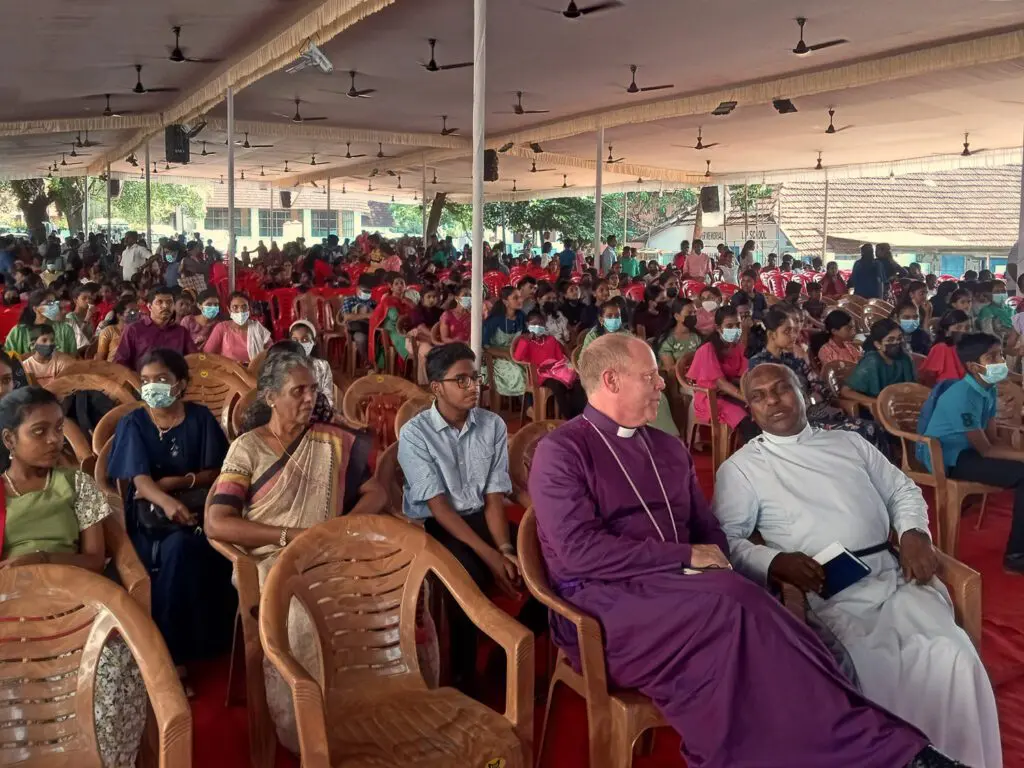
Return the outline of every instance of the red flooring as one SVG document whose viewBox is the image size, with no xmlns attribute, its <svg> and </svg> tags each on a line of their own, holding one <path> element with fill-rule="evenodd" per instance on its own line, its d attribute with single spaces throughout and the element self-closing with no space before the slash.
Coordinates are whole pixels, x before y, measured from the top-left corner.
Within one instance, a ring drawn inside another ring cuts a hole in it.
<svg viewBox="0 0 1024 768">
<path fill-rule="evenodd" d="M 977 512 L 967 512 L 961 530 L 959 558 L 982 573 L 984 617 L 983 656 L 996 689 L 1006 768 L 1024 768 L 1024 603 L 1021 599 L 1024 578 L 1006 575 L 1001 569 L 1001 555 L 1009 530 L 1011 496 L 1006 494 L 990 498 L 983 528 L 975 531 Z M 196 768 L 248 768 L 249 761 L 245 707 L 241 706 L 224 707 L 228 663 L 226 659 L 196 667 L 191 672 L 190 681 L 197 693 L 193 703 Z M 541 765 L 553 768 L 584 768 L 588 765 L 586 716 L 582 701 L 563 687 L 561 694 L 556 697 L 548 741 Z M 679 738 L 671 731 L 658 731 L 652 755 L 634 760 L 634 768 L 678 768 L 686 764 L 679 755 Z M 698 455 L 697 463 L 706 492 L 711 490 L 710 466 L 707 457 Z M 298 768 L 299 760 L 279 749 L 277 768 Z M 539 707 L 536 721 L 538 736 L 543 713 Z"/>
</svg>

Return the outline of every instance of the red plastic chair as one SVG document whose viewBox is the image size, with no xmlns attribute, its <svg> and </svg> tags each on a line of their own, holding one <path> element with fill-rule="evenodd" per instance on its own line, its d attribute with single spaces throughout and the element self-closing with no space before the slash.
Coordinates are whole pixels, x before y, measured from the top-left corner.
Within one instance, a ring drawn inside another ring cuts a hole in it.
<svg viewBox="0 0 1024 768">
<path fill-rule="evenodd" d="M 723 298 L 727 299 L 732 297 L 739 288 L 737 285 L 730 283 L 720 282 L 715 284 L 715 286 L 722 294 Z"/>
<path fill-rule="evenodd" d="M 484 273 L 482 280 L 490 295 L 495 296 L 505 287 L 509 284 L 509 277 L 499 270 L 492 270 Z"/>
<path fill-rule="evenodd" d="M 378 304 L 382 299 L 390 290 L 390 286 L 386 284 L 375 286 L 371 291 L 371 300 Z"/>
<path fill-rule="evenodd" d="M 511 268 L 508 278 L 508 284 L 513 285 L 517 285 L 520 280 L 527 275 L 527 269 L 520 266 Z"/>
<path fill-rule="evenodd" d="M 645 285 L 635 283 L 626 288 L 624 295 L 628 298 L 635 302 L 642 302 L 644 298 Z"/>
<path fill-rule="evenodd" d="M 270 310 L 274 339 L 279 340 L 286 338 L 288 334 L 288 329 L 293 320 L 293 303 L 298 294 L 297 289 L 288 287 L 274 289 L 268 292 L 270 299 Z"/>
<path fill-rule="evenodd" d="M 694 279 L 690 279 L 683 282 L 682 291 L 684 296 L 690 298 L 701 295 L 699 293 L 706 288 L 706 284 L 702 281 Z"/>
<path fill-rule="evenodd" d="M 766 276 L 762 274 L 763 280 L 766 283 L 767 289 L 770 293 L 779 298 L 784 297 L 786 279 L 783 275 L 776 272 Z"/>
</svg>

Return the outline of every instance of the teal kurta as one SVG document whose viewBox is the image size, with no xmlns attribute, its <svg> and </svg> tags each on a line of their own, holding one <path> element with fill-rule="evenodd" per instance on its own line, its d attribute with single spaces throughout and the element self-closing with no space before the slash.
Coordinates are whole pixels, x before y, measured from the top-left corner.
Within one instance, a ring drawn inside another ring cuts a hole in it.
<svg viewBox="0 0 1024 768">
<path fill-rule="evenodd" d="M 892 384 L 917 382 L 912 358 L 906 354 L 887 362 L 876 350 L 869 350 L 863 357 L 845 382 L 847 387 L 870 397 L 877 397 L 884 388 Z"/>
</svg>

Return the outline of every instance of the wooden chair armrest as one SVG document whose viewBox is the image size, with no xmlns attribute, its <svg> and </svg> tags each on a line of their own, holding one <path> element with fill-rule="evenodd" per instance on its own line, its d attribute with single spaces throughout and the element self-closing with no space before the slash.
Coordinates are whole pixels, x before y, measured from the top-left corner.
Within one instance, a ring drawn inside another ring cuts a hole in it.
<svg viewBox="0 0 1024 768">
<path fill-rule="evenodd" d="M 982 586 L 980 573 L 945 553 L 935 549 L 939 564 L 937 576 L 945 584 L 951 595 L 957 622 L 970 637 L 979 653 L 981 649 L 982 621 Z"/>
<path fill-rule="evenodd" d="M 512 362 L 517 362 L 512 358 L 510 350 L 500 347 L 495 347 L 491 346 L 484 349 L 486 355 L 490 356 L 493 359 L 503 359 Z"/>
<path fill-rule="evenodd" d="M 781 584 L 780 589 L 782 602 L 785 608 L 799 621 L 805 625 L 807 622 L 807 611 L 808 609 L 806 595 L 795 586 L 788 584 Z"/>
<path fill-rule="evenodd" d="M 102 522 L 103 528 L 105 548 L 110 555 L 123 587 L 142 608 L 149 614 L 151 610 L 151 582 L 147 571 L 139 558 L 129 537 L 119 521 L 111 514 Z"/>
<path fill-rule="evenodd" d="M 877 399 L 868 396 L 851 389 L 843 385 L 840 389 L 838 400 L 841 408 L 847 412 L 850 417 L 856 417 L 858 406 L 867 407 L 871 412 L 874 420 L 878 422 Z"/>
</svg>

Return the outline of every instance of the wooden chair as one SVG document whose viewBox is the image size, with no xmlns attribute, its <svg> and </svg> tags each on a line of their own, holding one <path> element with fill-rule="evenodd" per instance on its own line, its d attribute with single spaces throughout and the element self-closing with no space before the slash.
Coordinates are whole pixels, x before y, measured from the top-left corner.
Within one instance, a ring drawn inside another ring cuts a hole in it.
<svg viewBox="0 0 1024 768">
<path fill-rule="evenodd" d="M 259 619 L 260 589 L 257 558 L 232 543 L 218 541 L 208 537 L 211 546 L 232 563 L 233 576 L 232 580 L 237 590 L 239 603 L 233 635 L 225 707 L 235 701 L 233 684 L 240 629 L 243 651 L 250 760 L 252 768 L 270 768 L 274 765 L 277 739 L 267 700 L 263 664 L 263 651 L 259 634 Z M 216 484 L 211 489 L 206 501 L 207 515 Z"/>
<path fill-rule="evenodd" d="M 255 401 L 258 394 L 256 389 L 252 389 L 241 396 L 235 404 L 231 411 L 231 415 L 230 430 L 228 434 L 229 439 L 232 440 L 241 434 L 243 421 L 245 414 Z"/>
<path fill-rule="evenodd" d="M 509 457 L 509 472 L 512 482 L 514 499 L 524 508 L 529 508 L 531 504 L 528 488 L 528 480 L 534 454 L 537 446 L 542 438 L 562 425 L 565 421 L 557 420 L 541 420 L 522 427 L 510 438 L 508 447 Z"/>
<path fill-rule="evenodd" d="M 1004 444 L 1015 449 L 1022 450 L 1022 431 L 1024 431 L 1024 391 L 1020 384 L 1007 380 L 997 384 L 998 399 L 997 404 L 997 412 L 995 417 L 997 436 L 1000 444 Z"/>
<path fill-rule="evenodd" d="M 226 435 L 230 435 L 231 415 L 232 409 L 245 393 L 252 389 L 238 377 L 212 368 L 201 368 L 190 377 L 188 386 L 182 399 L 187 402 L 192 402 L 205 406 L 220 423 Z"/>
<path fill-rule="evenodd" d="M 431 329 L 431 339 L 432 343 L 436 346 L 440 345 L 444 343 L 441 336 L 441 323 L 437 322 Z"/>
<path fill-rule="evenodd" d="M 888 433 L 900 439 L 903 457 L 902 470 L 919 485 L 935 488 L 936 526 L 936 547 L 952 557 L 956 556 L 962 505 L 967 496 L 978 494 L 983 497 L 983 508 L 987 500 L 987 494 L 999 492 L 1004 489 L 984 484 L 952 479 L 946 476 L 941 446 L 937 439 L 924 436 L 917 432 L 920 413 L 931 391 L 922 385 L 913 383 L 889 385 L 881 392 L 877 402 L 876 417 Z M 917 458 L 915 450 L 918 443 L 926 446 L 932 468 L 930 472 Z"/>
<path fill-rule="evenodd" d="M 116 381 L 96 373 L 85 373 L 83 374 L 63 374 L 49 381 L 44 387 L 62 402 L 66 398 L 79 392 L 93 391 L 100 392 L 118 404 L 129 404 L 137 401 L 128 389 Z"/>
<path fill-rule="evenodd" d="M 5 667 L 4 699 L 0 704 L 0 721 L 22 723 L 6 729 L 0 748 L 0 764 L 101 768 L 95 732 L 93 703 L 100 648 L 114 632 L 121 636 L 137 662 L 149 698 L 156 735 L 156 755 L 145 755 L 148 742 L 144 738 L 140 764 L 158 764 L 163 768 L 189 768 L 192 764 L 192 722 L 190 709 L 172 661 L 157 627 L 131 596 L 113 582 L 99 575 L 67 565 L 17 566 L 0 571 L 0 613 L 8 620 L 0 622 L 0 655 Z"/>
<path fill-rule="evenodd" d="M 526 391 L 530 391 L 531 386 L 536 382 L 535 378 L 531 379 L 530 366 L 513 359 L 509 350 L 502 347 L 483 347 L 483 361 L 486 368 L 488 388 L 487 392 L 489 409 L 499 415 L 502 411 L 501 407 L 503 399 L 509 401 L 509 411 L 513 407 L 511 403 L 512 397 L 499 394 L 493 379 L 494 361 L 499 359 L 521 367 L 524 371 Z M 520 402 L 520 419 L 524 419 L 526 407 L 525 394 Z M 535 403 L 535 413 L 538 411 Z"/>
<path fill-rule="evenodd" d="M 258 379 L 259 372 L 262 365 L 265 360 L 269 350 L 264 350 L 255 357 L 251 359 L 246 369 L 249 374 L 255 379 Z"/>
<path fill-rule="evenodd" d="M 387 493 L 389 513 L 405 520 L 403 509 L 404 485 L 404 478 L 398 458 L 398 442 L 389 446 L 377 456 L 374 477 Z"/>
<path fill-rule="evenodd" d="M 266 655 L 292 689 L 302 763 L 305 768 L 367 768 L 414 763 L 420 768 L 502 765 L 506 768 L 527 768 L 532 764 L 534 659 L 533 635 L 487 599 L 451 554 L 419 528 L 386 515 L 341 517 L 306 530 L 283 550 L 266 580 L 259 615 L 260 631 Z M 504 717 L 452 688 L 428 689 L 419 668 L 415 646 L 415 613 L 421 586 L 429 572 L 443 583 L 473 623 L 507 652 L 507 685 Z M 290 652 L 287 623 L 293 598 L 302 604 L 319 630 L 323 671 L 320 679 L 314 679 Z"/>
<path fill-rule="evenodd" d="M 693 389 L 687 375 L 694 356 L 692 353 L 683 356 L 676 363 L 674 370 L 670 371 L 663 371 L 663 377 L 666 381 L 666 395 L 681 435 L 685 437 L 687 445 L 690 446 L 690 425 L 695 424 L 695 415 L 693 409 Z"/>
<path fill-rule="evenodd" d="M 382 395 L 395 395 L 404 400 L 423 396 L 425 391 L 414 383 L 404 378 L 382 374 L 370 373 L 353 382 L 345 392 L 340 405 L 341 413 L 348 424 L 356 428 L 364 429 L 369 427 L 367 408 L 373 398 Z"/>
<path fill-rule="evenodd" d="M 141 381 L 138 373 L 124 366 L 112 362 L 92 360 L 77 360 L 62 371 L 61 377 L 82 374 L 89 374 L 98 375 L 114 382 L 127 390 L 135 398 L 141 390 Z"/>
<path fill-rule="evenodd" d="M 191 376 L 195 377 L 201 370 L 212 369 L 236 376 L 250 389 L 255 388 L 256 384 L 256 374 L 248 371 L 237 362 L 225 356 L 211 353 L 193 353 L 184 357 L 189 366 Z"/>
<path fill-rule="evenodd" d="M 403 426 L 416 415 L 432 406 L 434 402 L 434 397 L 426 392 L 421 395 L 416 395 L 405 401 L 397 411 L 395 419 L 395 435 L 399 435 Z"/>
<path fill-rule="evenodd" d="M 560 683 L 567 685 L 586 701 L 589 739 L 589 768 L 629 768 L 632 764 L 635 744 L 646 731 L 668 725 L 648 697 L 631 690 L 609 690 L 602 631 L 597 620 L 558 597 L 550 587 L 540 548 L 533 511 L 529 508 L 520 525 L 518 536 L 518 554 L 523 578 L 531 594 L 550 610 L 575 626 L 581 670 L 578 674 L 572 667 L 563 651 L 559 651 L 550 683 L 544 722 L 537 751 L 542 757 L 556 686 Z"/>
<path fill-rule="evenodd" d="M 851 418 L 856 418 L 860 416 L 859 409 L 863 407 L 870 410 L 873 418 L 877 421 L 876 404 L 875 399 L 851 389 L 845 386 L 845 381 L 856 367 L 855 363 L 836 360 L 823 365 L 821 371 L 821 377 L 830 393 L 836 400 L 839 407 Z"/>
</svg>

